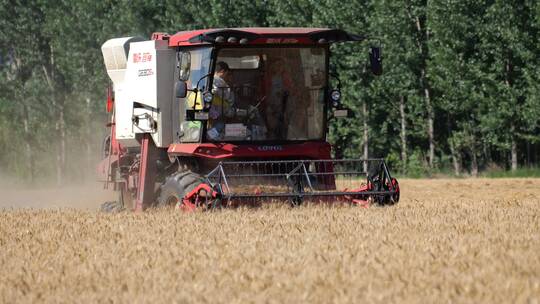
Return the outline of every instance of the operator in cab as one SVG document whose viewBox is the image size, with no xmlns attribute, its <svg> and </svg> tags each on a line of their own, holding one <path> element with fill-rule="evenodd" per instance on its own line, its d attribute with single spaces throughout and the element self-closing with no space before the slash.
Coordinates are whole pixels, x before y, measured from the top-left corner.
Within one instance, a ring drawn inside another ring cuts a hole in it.
<svg viewBox="0 0 540 304">
<path fill-rule="evenodd" d="M 294 92 L 292 89 L 292 80 L 290 75 L 285 68 L 285 61 L 280 57 L 276 57 L 269 61 L 269 72 L 265 79 L 265 91 L 268 97 L 266 107 L 266 122 L 268 129 L 268 135 L 270 139 L 284 139 L 286 135 L 286 131 L 288 123 L 287 111 L 288 107 L 287 104 L 290 98 L 290 94 Z"/>
<path fill-rule="evenodd" d="M 225 119 L 234 117 L 235 113 L 234 108 L 235 103 L 233 90 L 231 85 L 232 81 L 232 72 L 227 63 L 223 61 L 216 62 L 216 65 L 212 88 L 212 93 L 215 95 L 209 113 L 210 127 L 207 133 L 208 138 L 212 140 L 217 140 L 222 138 L 223 136 L 225 125 Z"/>
<path fill-rule="evenodd" d="M 232 76 L 232 72 L 227 63 L 223 61 L 216 62 L 216 65 L 213 83 L 213 87 L 212 91 L 214 95 L 232 104 L 234 103 L 234 94 L 231 88 Z"/>
</svg>

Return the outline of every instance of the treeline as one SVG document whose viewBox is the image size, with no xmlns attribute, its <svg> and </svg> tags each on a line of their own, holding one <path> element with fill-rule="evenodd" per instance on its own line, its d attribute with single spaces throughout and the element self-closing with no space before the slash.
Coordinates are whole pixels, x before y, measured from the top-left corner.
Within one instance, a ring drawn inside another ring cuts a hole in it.
<svg viewBox="0 0 540 304">
<path fill-rule="evenodd" d="M 538 67 L 540 52 L 540 4 L 533 0 L 521 1 L 453 1 L 374 1 L 300 0 L 296 1 L 254 0 L 163 1 L 153 0 L 113 1 L 0 1 L 0 172 L 30 181 L 55 177 L 57 184 L 92 174 L 99 155 L 101 138 L 105 133 L 105 89 L 108 83 L 100 51 L 101 44 L 109 38 L 127 36 L 149 37 L 152 32 L 174 32 L 189 29 L 220 27 L 279 26 L 326 27 L 338 28 L 368 36 L 367 43 L 337 45 L 333 47 L 332 69 L 339 74 L 345 103 L 358 114 L 355 118 L 333 122 L 329 139 L 335 145 L 336 157 L 387 156 L 394 169 L 409 174 L 422 174 L 450 170 L 455 174 L 477 174 L 481 170 L 493 168 L 511 169 L 538 164 L 540 153 L 540 71 Z M 381 42 L 383 47 L 385 73 L 380 77 L 371 76 L 366 67 L 368 45 Z"/>
</svg>

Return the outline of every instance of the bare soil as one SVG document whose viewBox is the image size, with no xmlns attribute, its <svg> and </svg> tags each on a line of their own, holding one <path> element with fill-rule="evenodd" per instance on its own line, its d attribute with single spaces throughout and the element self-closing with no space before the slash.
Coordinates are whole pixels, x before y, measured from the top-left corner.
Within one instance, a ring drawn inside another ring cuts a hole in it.
<svg viewBox="0 0 540 304">
<path fill-rule="evenodd" d="M 540 303 L 540 179 L 441 179 L 437 180 L 401 180 L 402 202 L 392 207 L 304 206 L 292 209 L 284 205 L 274 204 L 254 209 L 247 208 L 185 214 L 172 210 L 158 210 L 142 213 L 105 214 L 90 210 L 46 209 L 20 209 L 0 211 L 0 302 L 131 302 L 294 303 L 298 302 L 331 303 L 391 302 L 450 303 Z M 76 205 L 70 205 L 70 195 L 49 201 L 47 195 L 27 196 L 31 207 L 57 206 L 90 207 L 97 193 L 75 194 Z M 2 206 L 10 206 L 4 198 Z"/>
</svg>

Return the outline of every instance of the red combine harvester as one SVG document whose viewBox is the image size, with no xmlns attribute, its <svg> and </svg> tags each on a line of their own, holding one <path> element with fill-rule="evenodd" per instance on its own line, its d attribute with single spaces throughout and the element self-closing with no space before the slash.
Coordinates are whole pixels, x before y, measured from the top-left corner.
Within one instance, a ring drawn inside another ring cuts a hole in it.
<svg viewBox="0 0 540 304">
<path fill-rule="evenodd" d="M 174 205 L 185 210 L 234 205 L 241 202 L 259 203 L 265 199 L 285 199 L 295 206 L 307 200 L 334 202 L 393 204 L 399 200 L 399 184 L 391 175 L 383 159 L 332 159 L 331 146 L 326 140 L 329 120 L 350 117 L 350 111 L 342 105 L 338 76 L 329 73 L 330 44 L 334 43 L 364 41 L 365 37 L 334 29 L 316 28 L 240 28 L 236 29 L 210 29 L 179 32 L 175 34 L 153 33 L 151 41 L 133 37 L 111 39 L 102 45 L 102 51 L 108 74 L 113 84 L 108 93 L 107 108 L 112 114 L 110 125 L 111 133 L 104 142 L 103 155 L 98 171 L 107 188 L 112 185 L 119 193 L 118 201 L 105 203 L 101 209 L 108 211 L 125 209 L 141 210 L 154 206 Z M 369 58 L 372 72 L 378 76 L 382 71 L 380 47 L 370 47 Z M 338 84 L 336 88 L 330 88 L 330 75 Z"/>
</svg>

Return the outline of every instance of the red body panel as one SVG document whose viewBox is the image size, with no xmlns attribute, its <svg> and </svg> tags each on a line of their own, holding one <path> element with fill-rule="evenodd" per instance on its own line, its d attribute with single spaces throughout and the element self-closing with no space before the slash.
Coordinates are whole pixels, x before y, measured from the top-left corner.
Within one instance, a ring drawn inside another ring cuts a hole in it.
<svg viewBox="0 0 540 304">
<path fill-rule="evenodd" d="M 306 143 L 276 145 L 254 144 L 213 143 L 189 143 L 173 144 L 169 146 L 168 151 L 169 155 L 176 156 L 194 156 L 213 159 L 242 158 L 244 159 L 257 158 L 278 158 L 301 159 L 331 159 L 331 145 L 326 142 L 304 142 Z"/>
<path fill-rule="evenodd" d="M 278 44 L 311 44 L 316 43 L 310 39 L 308 35 L 317 32 L 327 30 L 326 28 L 234 28 L 234 30 L 241 31 L 257 35 L 260 37 L 248 43 L 251 44 L 265 44 L 269 43 Z M 191 39 L 203 34 L 222 29 L 203 29 L 205 30 L 182 31 L 170 36 L 171 37 L 165 36 L 161 33 L 155 33 L 160 35 L 153 35 L 157 40 L 163 37 L 167 37 L 169 41 L 169 46 L 175 47 L 176 46 L 184 46 L 205 44 L 205 42 L 190 42 Z"/>
<path fill-rule="evenodd" d="M 211 31 L 208 29 L 204 29 L 204 30 L 182 31 L 170 36 L 169 39 L 169 46 L 180 46 L 193 45 L 195 44 L 189 42 L 190 39 L 206 32 Z M 195 43 L 198 44 L 202 44 L 200 43 Z"/>
<path fill-rule="evenodd" d="M 120 144 L 116 138 L 116 128 L 115 123 L 112 123 L 111 126 L 111 151 L 113 155 L 121 154 L 125 152 L 125 150 Z"/>
<path fill-rule="evenodd" d="M 138 175 L 139 176 L 138 181 L 137 193 L 135 211 L 141 211 L 150 206 L 155 199 L 155 190 L 154 186 L 157 178 L 157 172 L 156 163 L 158 152 L 158 148 L 156 148 L 150 135 L 148 134 L 144 134 L 141 143 L 141 163 Z"/>
</svg>

